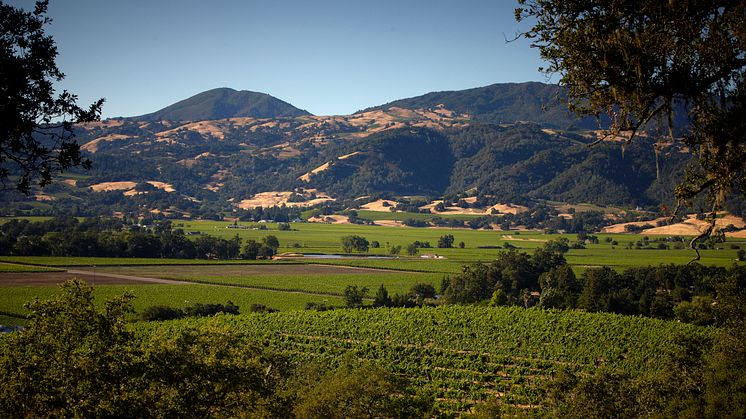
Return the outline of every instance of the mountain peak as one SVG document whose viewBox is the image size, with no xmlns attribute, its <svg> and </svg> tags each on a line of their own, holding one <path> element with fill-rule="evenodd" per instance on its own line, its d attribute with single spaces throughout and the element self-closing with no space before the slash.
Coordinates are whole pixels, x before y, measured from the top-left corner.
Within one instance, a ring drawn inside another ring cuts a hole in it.
<svg viewBox="0 0 746 419">
<path fill-rule="evenodd" d="M 181 121 L 211 120 L 238 117 L 269 118 L 292 117 L 310 115 L 307 111 L 297 108 L 290 104 L 267 94 L 263 93 L 244 90 L 240 91 L 226 87 L 221 87 L 202 92 L 152 113 L 135 117 L 133 119 L 145 121 L 168 120 Z"/>
</svg>

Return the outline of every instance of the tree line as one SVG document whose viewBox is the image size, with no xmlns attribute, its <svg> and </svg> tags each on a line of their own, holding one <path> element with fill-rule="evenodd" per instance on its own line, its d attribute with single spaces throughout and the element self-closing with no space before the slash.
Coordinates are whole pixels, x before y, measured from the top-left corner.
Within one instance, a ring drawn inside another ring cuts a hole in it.
<svg viewBox="0 0 746 419">
<path fill-rule="evenodd" d="M 208 235 L 199 235 L 192 241 L 180 228 L 173 229 L 170 220 L 158 221 L 147 227 L 127 223 L 121 220 L 101 218 L 90 218 L 82 220 L 72 217 L 61 216 L 41 222 L 14 219 L 0 226 L 0 254 L 22 256 L 71 256 L 94 257 L 137 257 L 191 259 L 247 259 L 270 258 L 276 253 L 280 241 L 273 235 L 266 236 L 259 242 L 249 239 L 242 249 L 242 239 L 237 235 L 229 239 L 225 239 Z"/>
<path fill-rule="evenodd" d="M 523 253 L 512 250 L 500 252 L 492 263 L 464 266 L 461 273 L 444 278 L 440 290 L 444 303 L 487 303 L 491 305 L 510 305 L 562 309 L 580 309 L 591 312 L 607 312 L 630 315 L 640 315 L 666 319 L 674 319 L 702 325 L 718 324 L 719 319 L 715 316 L 713 306 L 716 299 L 718 286 L 726 282 L 727 277 L 746 270 L 746 268 L 735 266 L 731 268 L 707 267 L 698 264 L 682 265 L 663 265 L 655 267 L 637 267 L 618 272 L 608 267 L 587 268 L 578 277 L 567 263 L 564 254 L 570 247 L 569 240 L 563 238 L 547 242 L 532 254 Z"/>
</svg>

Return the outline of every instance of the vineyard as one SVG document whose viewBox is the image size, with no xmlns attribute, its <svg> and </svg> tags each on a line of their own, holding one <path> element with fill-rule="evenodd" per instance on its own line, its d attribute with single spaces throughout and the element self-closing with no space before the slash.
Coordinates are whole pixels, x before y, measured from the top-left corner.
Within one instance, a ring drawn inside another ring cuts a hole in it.
<svg viewBox="0 0 746 419">
<path fill-rule="evenodd" d="M 581 372 L 591 372 L 602 365 L 637 377 L 662 371 L 678 335 L 712 336 L 713 330 L 679 323 L 636 317 L 566 311 L 527 310 L 520 308 L 498 308 L 451 306 L 437 308 L 345 310 L 326 312 L 296 312 L 217 317 L 212 319 L 192 319 L 154 324 L 138 324 L 139 332 L 146 333 L 158 329 L 171 330 L 213 322 L 257 340 L 299 362 L 315 361 L 324 365 L 335 365 L 347 354 L 377 363 L 412 381 L 412 385 L 429 391 L 435 396 L 438 407 L 445 412 L 462 413 L 471 410 L 477 403 L 496 398 L 513 409 L 541 409 L 542 386 L 558 368 L 564 367 Z"/>
</svg>

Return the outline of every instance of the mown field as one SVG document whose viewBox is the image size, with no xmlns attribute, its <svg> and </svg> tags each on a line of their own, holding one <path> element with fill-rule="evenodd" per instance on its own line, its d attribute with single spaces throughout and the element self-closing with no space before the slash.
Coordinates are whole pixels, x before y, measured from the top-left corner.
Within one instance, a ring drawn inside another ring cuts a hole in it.
<svg viewBox="0 0 746 419">
<path fill-rule="evenodd" d="M 412 380 L 412 385 L 433 393 L 441 410 L 457 414 L 466 412 L 479 402 L 496 398 L 520 411 L 532 411 L 539 407 L 543 397 L 542 386 L 560 367 L 588 373 L 602 365 L 639 377 L 666 369 L 666 361 L 679 335 L 712 337 L 713 330 L 680 323 L 620 315 L 500 307 L 450 306 L 436 308 L 345 310 L 326 312 L 307 312 L 220 316 L 213 319 L 191 319 L 136 326 L 143 334 L 157 329 L 174 330 L 208 323 L 221 325 L 253 338 L 299 362 L 316 362 L 326 365 L 335 365 L 348 354 L 377 363 Z"/>
</svg>

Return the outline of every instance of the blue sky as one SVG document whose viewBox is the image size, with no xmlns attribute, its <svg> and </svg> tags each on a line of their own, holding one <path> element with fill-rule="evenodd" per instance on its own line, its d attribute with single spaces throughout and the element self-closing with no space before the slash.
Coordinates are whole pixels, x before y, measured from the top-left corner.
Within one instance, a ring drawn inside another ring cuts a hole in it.
<svg viewBox="0 0 746 419">
<path fill-rule="evenodd" d="M 318 115 L 345 114 L 393 100 L 441 90 L 458 90 L 501 82 L 548 81 L 537 69 L 541 64 L 537 51 L 523 41 L 506 43 L 521 27 L 513 19 L 514 2 L 505 0 L 417 1 L 299 1 L 265 0 L 229 1 L 51 0 L 49 14 L 54 20 L 48 30 L 59 46 L 58 65 L 67 76 L 61 87 L 79 95 L 82 104 L 105 96 L 104 117 L 129 116 L 148 113 L 205 90 L 218 87 L 265 92 Z M 31 0 L 11 2 L 29 8 Z"/>
</svg>

